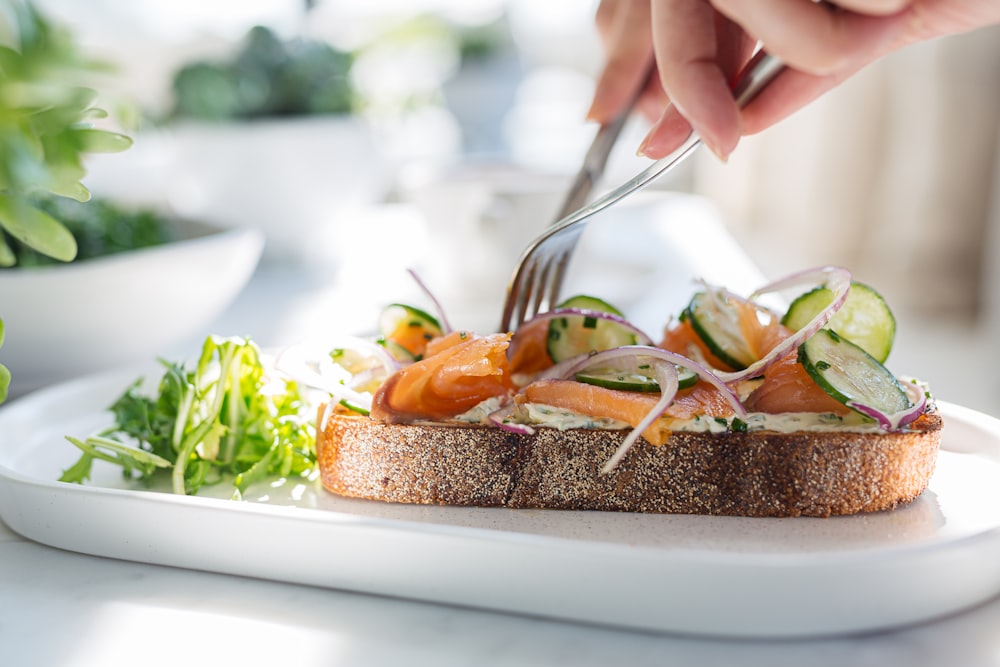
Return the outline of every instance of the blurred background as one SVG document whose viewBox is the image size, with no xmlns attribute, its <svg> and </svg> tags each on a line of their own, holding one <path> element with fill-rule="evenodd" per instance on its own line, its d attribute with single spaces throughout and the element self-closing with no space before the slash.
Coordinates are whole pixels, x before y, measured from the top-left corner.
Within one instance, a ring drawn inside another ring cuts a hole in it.
<svg viewBox="0 0 1000 667">
<path fill-rule="evenodd" d="M 498 303 L 517 252 L 550 218 L 595 129 L 583 120 L 603 57 L 592 25 L 596 3 L 589 0 L 88 0 L 39 0 L 37 7 L 71 30 L 84 49 L 116 66 L 100 85 L 105 105 L 120 108 L 135 145 L 125 154 L 97 157 L 88 164 L 88 187 L 121 201 L 162 207 L 188 218 L 261 229 L 267 240 L 260 272 L 294 266 L 365 286 L 366 298 L 398 295 L 399 281 L 381 289 L 372 283 L 381 265 L 416 265 L 443 298 L 455 303 Z M 653 187 L 705 201 L 765 277 L 826 263 L 846 266 L 885 295 L 901 323 L 891 368 L 927 376 L 943 398 L 1000 415 L 1000 363 L 993 351 L 1000 322 L 1000 28 L 916 46 L 878 63 L 785 123 L 745 141 L 725 166 L 704 151 Z M 647 163 L 632 154 L 647 128 L 634 118 L 610 161 L 608 184 L 630 177 Z M 285 331 L 264 332 L 278 343 L 302 323 L 285 322 Z M 236 303 L 249 316 L 263 297 Z"/>
</svg>

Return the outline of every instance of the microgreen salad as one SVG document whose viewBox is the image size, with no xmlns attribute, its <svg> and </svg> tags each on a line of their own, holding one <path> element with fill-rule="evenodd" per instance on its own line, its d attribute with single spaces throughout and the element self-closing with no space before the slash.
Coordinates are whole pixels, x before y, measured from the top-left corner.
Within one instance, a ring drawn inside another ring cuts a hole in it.
<svg viewBox="0 0 1000 667">
<path fill-rule="evenodd" d="M 239 498 L 251 484 L 270 477 L 311 476 L 315 462 L 315 412 L 318 406 L 296 382 L 274 371 L 252 340 L 209 336 L 193 369 L 179 363 L 161 361 L 165 369 L 154 393 L 143 393 L 144 378 L 137 379 L 110 407 L 115 423 L 101 432 L 83 439 L 67 436 L 68 440 L 84 452 L 79 460 L 62 474 L 61 481 L 82 483 L 91 478 L 93 461 L 102 460 L 121 467 L 126 478 L 151 482 L 167 475 L 173 493 L 194 494 L 207 484 L 232 483 L 234 497 Z"/>
<path fill-rule="evenodd" d="M 844 268 L 824 267 L 788 275 L 744 297 L 703 282 L 679 317 L 672 319 L 658 341 L 632 324 L 614 306 L 592 296 L 576 296 L 510 332 L 486 335 L 451 329 L 444 321 L 412 306 L 393 304 L 380 321 L 381 337 L 351 346 L 347 366 L 328 356 L 318 363 L 306 363 L 316 355 L 300 350 L 284 357 L 286 370 L 302 382 L 324 388 L 335 397 L 336 410 L 354 412 L 388 423 L 440 420 L 476 421 L 521 433 L 533 433 L 537 426 L 631 428 L 606 470 L 613 468 L 641 436 L 654 445 L 664 444 L 675 430 L 778 430 L 783 420 L 796 428 L 900 431 L 928 409 L 928 388 L 915 380 L 902 382 L 884 366 L 895 335 L 895 318 L 882 297 L 871 287 L 854 281 Z M 797 291 L 797 295 L 782 313 L 764 304 L 765 297 Z"/>
</svg>

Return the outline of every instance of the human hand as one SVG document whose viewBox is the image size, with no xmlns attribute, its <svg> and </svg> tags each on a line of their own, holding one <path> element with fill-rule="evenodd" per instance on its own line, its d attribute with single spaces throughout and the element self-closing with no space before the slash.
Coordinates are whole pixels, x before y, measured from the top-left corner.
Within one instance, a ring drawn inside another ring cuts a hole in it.
<svg viewBox="0 0 1000 667">
<path fill-rule="evenodd" d="M 987 0 L 844 0 L 822 4 L 800 0 L 602 0 L 595 20 L 609 58 L 600 76 L 588 118 L 605 123 L 619 113 L 643 85 L 638 107 L 654 124 L 638 152 L 656 159 L 672 152 L 694 129 L 715 154 L 725 160 L 743 135 L 752 134 L 773 125 L 877 59 L 908 44 L 1000 22 L 1000 3 Z M 762 93 L 741 110 L 734 102 L 729 85 L 749 59 L 758 40 L 788 66 Z M 655 78 L 644 81 L 655 53 Z"/>
</svg>

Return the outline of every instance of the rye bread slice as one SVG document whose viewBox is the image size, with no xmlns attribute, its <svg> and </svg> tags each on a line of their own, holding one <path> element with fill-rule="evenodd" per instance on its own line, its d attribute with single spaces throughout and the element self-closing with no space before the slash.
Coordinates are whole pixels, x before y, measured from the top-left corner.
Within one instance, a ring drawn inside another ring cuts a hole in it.
<svg viewBox="0 0 1000 667">
<path fill-rule="evenodd" d="M 924 415 L 905 431 L 886 433 L 810 432 L 674 433 L 666 445 L 654 446 L 641 439 L 609 475 L 599 472 L 624 437 L 623 431 L 537 429 L 536 435 L 522 435 L 493 427 L 446 423 L 384 424 L 362 416 L 329 413 L 321 418 L 316 442 L 322 483 L 327 490 L 344 496 L 402 503 L 769 517 L 828 516 L 887 510 L 913 500 L 924 491 L 935 468 L 943 420 L 935 411 Z"/>
</svg>

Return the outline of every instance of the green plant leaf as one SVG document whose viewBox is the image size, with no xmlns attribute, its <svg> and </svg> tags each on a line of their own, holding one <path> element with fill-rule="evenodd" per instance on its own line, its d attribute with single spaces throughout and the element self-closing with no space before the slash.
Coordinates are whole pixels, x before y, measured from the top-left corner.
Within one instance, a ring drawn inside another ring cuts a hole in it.
<svg viewBox="0 0 1000 667">
<path fill-rule="evenodd" d="M 151 475 L 156 469 L 169 468 L 174 464 L 150 452 L 130 446 L 102 436 L 93 436 L 83 440 L 66 435 L 68 441 L 83 451 L 83 455 L 77 463 L 64 471 L 58 481 L 81 483 L 90 477 L 91 465 L 94 460 L 102 460 L 122 467 L 125 475 L 130 478 L 135 474 L 144 477 Z"/>
<path fill-rule="evenodd" d="M 76 257 L 77 245 L 71 232 L 61 223 L 52 217 L 30 205 L 26 200 L 5 195 L 0 195 L 0 225 L 14 237 L 26 245 L 44 254 L 63 261 L 71 261 Z"/>
<path fill-rule="evenodd" d="M 81 203 L 89 202 L 92 196 L 89 190 L 81 183 L 77 181 L 71 181 L 54 185 L 49 188 L 51 193 L 60 196 L 69 198 Z"/>
<path fill-rule="evenodd" d="M 4 365 L 0 364 L 0 403 L 3 403 L 7 398 L 11 376 L 10 371 Z M 0 319 L 0 347 L 3 344 L 5 336 L 5 331 L 3 321 L 4 320 Z"/>
<path fill-rule="evenodd" d="M 82 112 L 81 117 L 82 119 L 93 120 L 105 119 L 109 117 L 109 113 L 104 109 L 96 107 L 92 107 Z"/>
<path fill-rule="evenodd" d="M 131 147 L 133 143 L 132 139 L 122 134 L 98 129 L 80 129 L 75 132 L 81 140 L 84 152 L 101 153 L 112 153 L 121 152 Z"/>
<path fill-rule="evenodd" d="M 0 363 L 0 404 L 6 401 L 8 394 L 11 377 L 10 371 Z"/>
<path fill-rule="evenodd" d="M 81 201 L 90 200 L 90 192 L 80 183 L 87 173 L 83 165 L 83 154 L 94 152 L 119 152 L 131 147 L 132 140 L 123 134 L 91 127 L 90 120 L 108 117 L 104 110 L 95 106 L 99 93 L 81 84 L 107 68 L 80 53 L 69 31 L 51 23 L 28 1 L 16 1 L 0 13 L 5 40 L 14 46 L 0 46 L 0 211 L 0 227 L 9 233 L 10 238 L 0 242 L 0 266 L 14 266 L 13 252 L 17 247 L 15 240 L 45 255 L 68 262 L 76 256 L 77 248 L 71 233 L 51 216 L 37 211 L 28 200 L 46 192 Z"/>
<path fill-rule="evenodd" d="M 82 484 L 90 479 L 91 475 L 94 458 L 91 454 L 85 452 L 73 465 L 64 470 L 58 481 L 64 482 Z M 70 442 L 76 443 L 72 439 Z"/>
<path fill-rule="evenodd" d="M 3 234 L 0 234 L 0 267 L 10 267 L 16 265 L 17 257 L 3 236 Z"/>
</svg>

